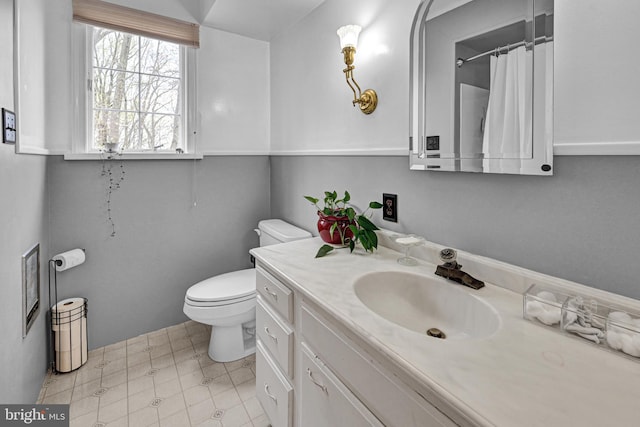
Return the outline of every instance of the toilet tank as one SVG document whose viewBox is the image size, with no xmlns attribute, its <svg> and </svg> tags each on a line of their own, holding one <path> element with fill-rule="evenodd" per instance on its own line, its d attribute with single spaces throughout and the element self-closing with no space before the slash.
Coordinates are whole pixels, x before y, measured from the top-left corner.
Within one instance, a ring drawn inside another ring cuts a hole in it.
<svg viewBox="0 0 640 427">
<path fill-rule="evenodd" d="M 260 246 L 266 246 L 274 244 L 287 242 L 304 239 L 312 237 L 311 233 L 279 219 L 261 220 L 258 225 L 260 240 Z"/>
</svg>

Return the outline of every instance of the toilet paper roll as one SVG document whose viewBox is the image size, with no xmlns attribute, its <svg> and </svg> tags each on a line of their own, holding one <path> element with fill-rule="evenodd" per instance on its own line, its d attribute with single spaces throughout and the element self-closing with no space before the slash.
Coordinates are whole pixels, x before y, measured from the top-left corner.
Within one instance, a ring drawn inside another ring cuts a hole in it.
<svg viewBox="0 0 640 427">
<path fill-rule="evenodd" d="M 88 353 L 87 344 L 86 302 L 84 298 L 70 298 L 61 301 L 51 308 L 52 312 L 52 329 L 54 332 L 54 343 L 56 362 L 56 370 L 60 372 L 70 372 L 82 366 L 87 360 Z"/>
<path fill-rule="evenodd" d="M 52 328 L 54 331 L 62 329 L 64 330 L 69 328 L 72 322 L 77 321 L 84 317 L 85 309 L 85 298 L 68 298 L 57 303 L 55 306 L 51 307 L 52 317 Z"/>
<path fill-rule="evenodd" d="M 85 251 L 82 249 L 74 249 L 72 250 L 55 255 L 52 259 L 55 263 L 55 267 L 56 271 L 64 271 L 79 265 L 85 262 Z"/>
<path fill-rule="evenodd" d="M 86 345 L 86 317 L 76 322 L 72 323 L 68 329 L 59 329 L 54 332 L 55 351 L 68 351 L 79 347 L 83 344 Z"/>
<path fill-rule="evenodd" d="M 87 341 L 84 339 L 80 345 L 67 351 L 63 350 L 56 351 L 56 370 L 60 372 L 70 372 L 82 366 L 87 360 L 88 354 L 87 345 Z"/>
</svg>

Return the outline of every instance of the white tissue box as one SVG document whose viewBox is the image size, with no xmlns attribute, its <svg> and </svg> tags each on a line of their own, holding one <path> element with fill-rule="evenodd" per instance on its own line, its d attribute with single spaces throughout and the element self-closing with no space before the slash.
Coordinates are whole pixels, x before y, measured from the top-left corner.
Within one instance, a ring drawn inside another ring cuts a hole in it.
<svg viewBox="0 0 640 427">
<path fill-rule="evenodd" d="M 615 306 L 599 299 L 590 296 L 571 294 L 565 290 L 548 285 L 540 285 L 534 284 L 529 287 L 523 296 L 523 315 L 525 319 L 606 350 L 626 356 L 640 362 L 640 311 L 632 307 Z"/>
</svg>

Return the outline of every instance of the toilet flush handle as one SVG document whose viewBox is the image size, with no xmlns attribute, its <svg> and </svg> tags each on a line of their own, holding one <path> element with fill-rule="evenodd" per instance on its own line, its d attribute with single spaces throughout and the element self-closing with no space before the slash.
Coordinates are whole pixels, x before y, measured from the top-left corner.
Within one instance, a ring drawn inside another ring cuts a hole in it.
<svg viewBox="0 0 640 427">
<path fill-rule="evenodd" d="M 261 236 L 261 232 L 260 229 L 257 228 L 255 229 L 254 230 L 258 236 Z"/>
</svg>

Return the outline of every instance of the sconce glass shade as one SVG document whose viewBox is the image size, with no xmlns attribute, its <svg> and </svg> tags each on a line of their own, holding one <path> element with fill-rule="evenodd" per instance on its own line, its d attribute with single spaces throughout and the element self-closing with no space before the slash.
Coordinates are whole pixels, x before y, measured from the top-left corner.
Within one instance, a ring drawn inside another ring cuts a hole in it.
<svg viewBox="0 0 640 427">
<path fill-rule="evenodd" d="M 357 43 L 359 34 L 362 28 L 357 25 L 345 25 L 347 26 L 340 27 L 337 31 L 337 33 L 340 38 L 340 44 L 342 50 L 346 47 L 350 47 L 357 48 Z"/>
</svg>

